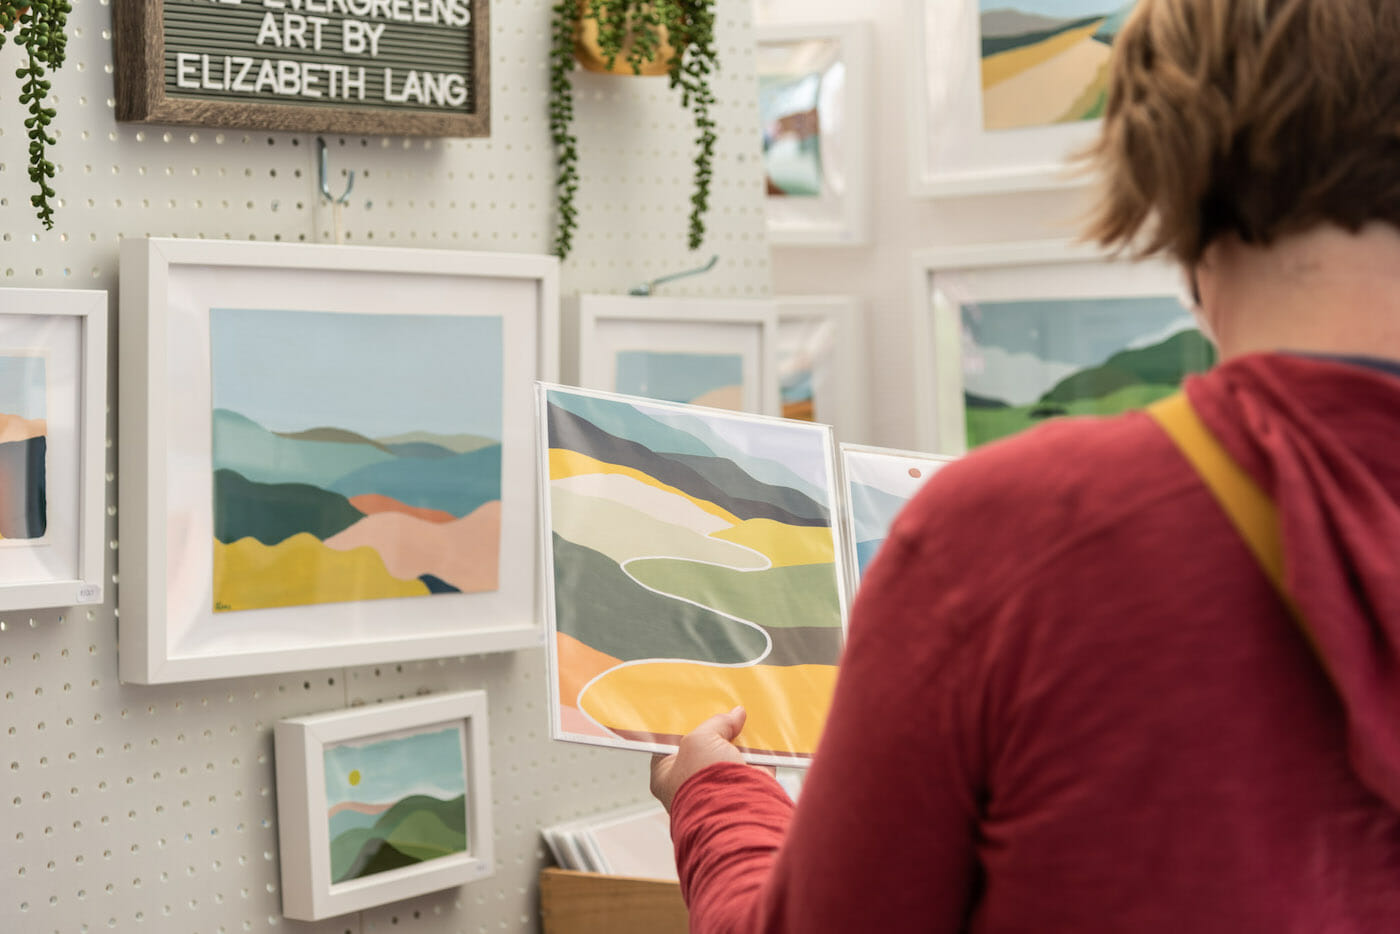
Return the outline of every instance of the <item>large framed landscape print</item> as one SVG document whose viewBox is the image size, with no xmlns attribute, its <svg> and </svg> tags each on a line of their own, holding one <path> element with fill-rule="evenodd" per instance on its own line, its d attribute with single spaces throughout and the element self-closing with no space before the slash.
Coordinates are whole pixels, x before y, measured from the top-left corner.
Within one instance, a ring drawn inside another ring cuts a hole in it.
<svg viewBox="0 0 1400 934">
<path fill-rule="evenodd" d="M 905 0 L 912 48 L 908 89 L 911 189 L 916 195 L 939 196 L 1066 187 L 1085 182 L 1069 160 L 1095 138 L 1106 102 L 1108 66 L 1112 45 L 1135 6 L 1135 0 Z"/>
<path fill-rule="evenodd" d="M 951 455 L 1017 433 L 1052 418 L 1070 415 L 1109 415 L 1140 408 L 1175 391 L 1187 375 L 1208 369 L 1216 361 L 1213 347 L 1197 326 L 1179 270 L 1164 261 L 1110 260 L 1091 248 L 1057 240 L 983 247 L 955 248 L 917 253 L 913 270 L 916 360 L 916 411 L 920 449 Z"/>
<path fill-rule="evenodd" d="M 0 611 L 83 605 L 102 602 L 104 591 L 105 458 L 107 374 L 107 292 L 80 290 L 0 289 Z"/>
<path fill-rule="evenodd" d="M 531 384 L 557 367 L 557 262 L 551 258 L 438 251 L 151 239 L 126 241 L 122 250 L 121 414 L 123 423 L 121 513 L 123 518 L 122 677 L 145 684 L 517 648 L 539 642 L 542 616 L 537 601 Z"/>
<path fill-rule="evenodd" d="M 275 725 L 274 738 L 283 913 L 294 920 L 318 920 L 486 878 L 494 872 L 487 697 L 480 690 L 436 695 L 282 720 Z"/>
<path fill-rule="evenodd" d="M 832 434 L 827 426 L 541 384 L 538 393 L 545 537 L 551 542 L 545 574 L 550 623 L 549 652 L 552 732 L 557 739 L 664 752 L 707 717 L 741 704 L 749 711 L 746 725 L 736 742 L 747 758 L 759 763 L 801 765 L 813 754 L 834 687 L 846 616 Z"/>
</svg>

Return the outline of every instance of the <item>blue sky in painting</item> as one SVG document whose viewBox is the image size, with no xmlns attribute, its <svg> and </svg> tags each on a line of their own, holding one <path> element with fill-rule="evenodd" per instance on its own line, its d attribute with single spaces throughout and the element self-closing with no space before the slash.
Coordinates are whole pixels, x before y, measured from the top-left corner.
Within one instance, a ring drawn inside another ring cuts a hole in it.
<svg viewBox="0 0 1400 934">
<path fill-rule="evenodd" d="M 616 390 L 621 393 L 645 396 L 671 402 L 690 402 L 715 389 L 743 385 L 742 355 L 640 351 L 619 351 L 616 355 Z"/>
<path fill-rule="evenodd" d="M 427 794 L 443 799 L 450 799 L 464 793 L 466 780 L 460 727 L 453 726 L 409 735 L 356 743 L 340 744 L 323 750 L 328 809 L 342 802 L 390 803 L 412 794 Z M 349 778 L 352 771 L 359 771 L 359 785 L 351 785 Z"/>
<path fill-rule="evenodd" d="M 326 426 L 350 430 L 372 438 L 417 431 L 502 437 L 503 332 L 500 316 L 368 315 L 257 309 L 215 309 L 210 314 L 213 407 L 234 410 L 273 431 L 297 431 Z"/>
<path fill-rule="evenodd" d="M 1127 0 L 979 0 L 979 11 L 984 13 L 996 10 L 1012 9 L 1020 12 L 1053 18 L 1074 19 L 1097 15 L 1106 15 L 1117 11 L 1127 4 Z"/>
<path fill-rule="evenodd" d="M 46 393 L 46 359 L 37 355 L 0 355 L 0 413 L 19 416 L 28 419 L 47 418 Z"/>
</svg>

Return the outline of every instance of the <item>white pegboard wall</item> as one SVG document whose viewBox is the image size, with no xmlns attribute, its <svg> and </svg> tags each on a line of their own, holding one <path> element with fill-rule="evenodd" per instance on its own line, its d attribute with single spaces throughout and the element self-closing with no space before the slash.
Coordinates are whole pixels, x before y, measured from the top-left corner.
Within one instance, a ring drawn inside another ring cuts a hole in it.
<svg viewBox="0 0 1400 934">
<path fill-rule="evenodd" d="M 121 685 L 117 678 L 116 571 L 119 547 L 114 446 L 121 438 L 108 410 L 108 599 L 101 608 L 0 613 L 0 931 L 11 934 L 117 931 L 468 934 L 539 931 L 536 873 L 546 859 L 539 826 L 645 799 L 646 756 L 549 741 L 542 650 L 152 687 Z M 53 76 L 58 202 L 54 230 L 44 231 L 32 215 L 22 110 L 12 78 L 19 51 L 9 42 L 0 53 L 0 287 L 105 288 L 112 297 L 112 335 L 121 324 L 116 302 L 118 241 L 124 237 L 156 236 L 330 243 L 336 219 L 317 191 L 316 135 L 115 123 L 109 0 L 78 0 L 70 17 L 68 63 Z M 480 883 L 313 925 L 281 918 L 271 726 L 286 717 L 436 692 L 484 687 L 490 706 L 496 872 Z M 698 255 L 685 247 L 693 125 L 665 81 L 576 75 L 582 182 L 575 252 L 562 267 L 562 293 L 613 292 L 720 255 L 716 271 L 666 287 L 670 294 L 744 298 L 769 294 L 761 170 L 754 152 L 757 120 L 750 12 L 746 0 L 719 0 L 718 144 L 708 240 Z M 530 0 L 495 0 L 492 5 L 492 137 L 460 140 L 326 135 L 335 194 L 354 170 L 354 189 L 339 221 L 347 243 L 545 253 L 553 240 L 553 167 L 546 129 L 548 5 Z M 109 365 L 113 409 L 117 367 L 114 340 Z"/>
</svg>

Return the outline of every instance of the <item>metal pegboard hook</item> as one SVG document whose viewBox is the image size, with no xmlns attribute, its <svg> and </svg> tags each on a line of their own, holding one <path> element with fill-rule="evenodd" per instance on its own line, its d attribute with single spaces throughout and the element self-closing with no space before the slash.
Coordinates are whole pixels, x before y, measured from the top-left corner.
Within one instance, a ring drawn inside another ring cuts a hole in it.
<svg viewBox="0 0 1400 934">
<path fill-rule="evenodd" d="M 332 195 L 329 186 L 328 157 L 327 146 L 323 137 L 317 137 L 317 144 L 319 164 L 319 188 L 322 195 L 329 201 L 335 204 L 345 205 L 349 204 L 349 197 L 354 185 L 355 172 L 351 169 L 347 174 L 347 185 L 343 194 L 338 198 Z"/>
<path fill-rule="evenodd" d="M 628 294 L 635 296 L 648 296 L 652 294 L 655 288 L 665 283 L 692 276 L 700 275 L 709 271 L 715 267 L 719 258 L 717 254 L 712 256 L 708 262 L 700 267 L 664 276 L 635 286 L 629 290 Z"/>
</svg>

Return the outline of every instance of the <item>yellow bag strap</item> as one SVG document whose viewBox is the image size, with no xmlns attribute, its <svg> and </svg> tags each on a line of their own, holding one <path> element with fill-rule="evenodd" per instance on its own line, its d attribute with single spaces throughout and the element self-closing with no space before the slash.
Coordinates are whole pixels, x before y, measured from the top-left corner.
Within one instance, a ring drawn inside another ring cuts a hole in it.
<svg viewBox="0 0 1400 934">
<path fill-rule="evenodd" d="M 1149 406 L 1146 411 L 1154 418 L 1200 476 L 1239 533 L 1293 616 L 1301 623 L 1302 616 L 1286 587 L 1283 552 L 1277 509 L 1269 496 L 1229 455 L 1201 420 L 1184 392 L 1178 392 Z"/>
</svg>

